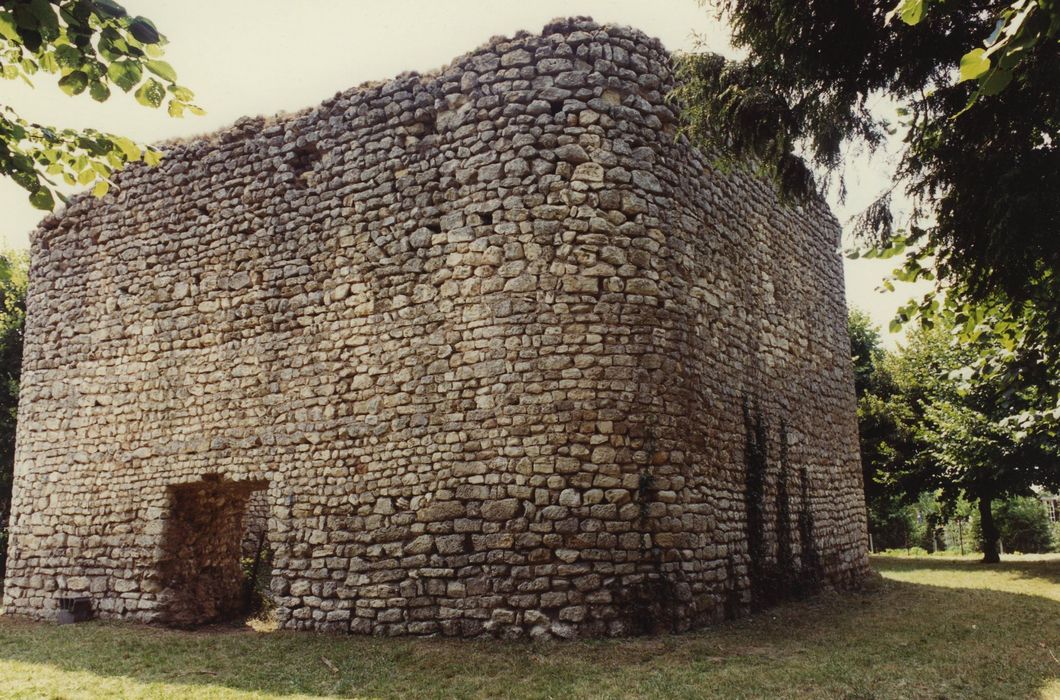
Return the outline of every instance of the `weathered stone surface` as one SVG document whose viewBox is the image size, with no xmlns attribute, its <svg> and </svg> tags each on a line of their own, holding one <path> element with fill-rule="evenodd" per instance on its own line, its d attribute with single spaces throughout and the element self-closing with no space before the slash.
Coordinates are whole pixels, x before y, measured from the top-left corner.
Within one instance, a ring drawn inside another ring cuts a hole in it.
<svg viewBox="0 0 1060 700">
<path fill-rule="evenodd" d="M 865 529 L 837 223 L 821 202 L 787 207 L 767 183 L 740 169 L 723 173 L 675 133 L 670 58 L 659 43 L 633 30 L 575 19 L 552 22 L 541 35 L 496 40 L 431 76 L 410 75 L 340 94 L 312 110 L 279 119 L 245 119 L 209 138 L 170 146 L 160 167 L 129 167 L 106 198 L 79 197 L 34 233 L 10 548 L 4 602 L 9 612 L 50 617 L 61 595 L 89 595 L 100 617 L 191 624 L 222 616 L 234 600 L 239 551 L 251 556 L 263 539 L 272 556 L 272 589 L 282 627 L 366 633 L 561 637 L 629 634 L 663 624 L 680 631 L 748 610 L 755 576 L 783 566 L 812 569 L 833 586 L 854 583 L 866 570 Z"/>
<path fill-rule="evenodd" d="M 522 510 L 519 499 L 510 498 L 496 501 L 484 502 L 481 509 L 481 515 L 485 520 L 496 521 L 504 521 L 509 520 L 517 515 Z"/>
</svg>

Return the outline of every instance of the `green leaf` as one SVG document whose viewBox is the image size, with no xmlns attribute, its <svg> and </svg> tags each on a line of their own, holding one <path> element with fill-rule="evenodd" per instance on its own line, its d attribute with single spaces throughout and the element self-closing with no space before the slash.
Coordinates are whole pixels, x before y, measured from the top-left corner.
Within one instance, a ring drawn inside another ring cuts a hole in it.
<svg viewBox="0 0 1060 700">
<path fill-rule="evenodd" d="M 165 89 L 163 85 L 153 78 L 149 78 L 135 93 L 136 99 L 143 105 L 157 108 L 160 106 L 165 97 Z"/>
<path fill-rule="evenodd" d="M 59 20 L 49 0 L 30 0 L 29 7 L 30 11 L 37 21 L 36 29 L 45 41 L 51 42 L 58 38 L 60 34 Z"/>
<path fill-rule="evenodd" d="M 49 211 L 53 209 L 55 203 L 51 192 L 46 187 L 41 187 L 30 194 L 29 199 L 32 206 L 38 209 Z"/>
<path fill-rule="evenodd" d="M 902 0 L 886 15 L 886 21 L 889 22 L 897 15 L 902 21 L 908 25 L 913 26 L 919 23 L 923 17 L 925 0 Z"/>
<path fill-rule="evenodd" d="M 53 52 L 43 53 L 39 58 L 40 67 L 48 73 L 56 73 L 59 69 L 59 64 Z"/>
<path fill-rule="evenodd" d="M 1011 82 L 1013 75 L 1010 71 L 995 69 L 980 83 L 980 90 L 983 95 L 990 96 L 1000 93 Z"/>
<path fill-rule="evenodd" d="M 69 44 L 66 44 L 55 47 L 54 54 L 56 59 L 60 67 L 75 69 L 81 66 L 82 60 L 82 53 L 75 47 Z"/>
<path fill-rule="evenodd" d="M 139 64 L 132 60 L 122 60 L 111 63 L 108 69 L 107 74 L 111 81 L 124 91 L 128 92 L 139 83 L 142 77 L 142 70 Z"/>
<path fill-rule="evenodd" d="M 143 154 L 143 159 L 146 164 L 153 167 L 158 165 L 161 161 L 163 156 L 162 152 L 150 148 L 146 148 Z"/>
<path fill-rule="evenodd" d="M 168 103 L 168 112 L 169 116 L 177 118 L 183 118 L 184 104 L 174 99 Z"/>
<path fill-rule="evenodd" d="M 12 15 L 8 12 L 0 12 L 0 36 L 8 40 L 17 44 L 21 44 L 21 39 L 18 33 L 16 23 Z"/>
<path fill-rule="evenodd" d="M 100 180 L 95 185 L 92 190 L 92 194 L 97 198 L 101 198 L 107 193 L 109 189 L 109 185 L 108 181 L 104 180 Z"/>
<path fill-rule="evenodd" d="M 177 81 L 177 76 L 176 72 L 169 63 L 159 60 L 149 60 L 145 62 L 146 68 L 156 75 L 171 83 Z"/>
<path fill-rule="evenodd" d="M 96 173 L 90 169 L 86 169 L 80 173 L 77 179 L 79 184 L 86 185 L 90 183 L 96 179 Z"/>
<path fill-rule="evenodd" d="M 174 95 L 177 100 L 184 102 L 188 102 L 194 99 L 194 93 L 188 88 L 177 85 L 171 85 L 166 88 Z"/>
<path fill-rule="evenodd" d="M 924 13 L 924 0 L 903 0 L 903 7 L 898 13 L 903 22 L 913 27 L 920 22 Z"/>
<path fill-rule="evenodd" d="M 99 80 L 95 80 L 90 83 L 89 92 L 93 99 L 99 102 L 105 102 L 110 96 L 111 92 L 108 86 Z"/>
<path fill-rule="evenodd" d="M 138 16 L 132 20 L 129 26 L 130 33 L 139 41 L 145 44 L 157 44 L 161 42 L 161 36 L 151 21 L 144 17 Z"/>
<path fill-rule="evenodd" d="M 120 136 L 115 136 L 113 141 L 123 153 L 129 161 L 135 161 L 139 160 L 141 153 L 140 148 L 130 139 Z"/>
<path fill-rule="evenodd" d="M 960 77 L 959 82 L 976 79 L 988 71 L 991 65 L 990 59 L 986 55 L 986 51 L 980 47 L 967 53 L 961 58 L 960 65 Z"/>
<path fill-rule="evenodd" d="M 77 95 L 84 91 L 88 83 L 87 75 L 81 71 L 75 71 L 60 79 L 58 83 L 60 88 L 69 95 Z"/>
<path fill-rule="evenodd" d="M 97 11 L 108 16 L 117 18 L 125 16 L 127 13 L 124 7 L 112 0 L 93 0 L 92 4 Z"/>
<path fill-rule="evenodd" d="M 880 252 L 878 257 L 881 259 L 889 259 L 901 253 L 905 250 L 906 246 L 903 242 L 897 242 Z"/>
</svg>

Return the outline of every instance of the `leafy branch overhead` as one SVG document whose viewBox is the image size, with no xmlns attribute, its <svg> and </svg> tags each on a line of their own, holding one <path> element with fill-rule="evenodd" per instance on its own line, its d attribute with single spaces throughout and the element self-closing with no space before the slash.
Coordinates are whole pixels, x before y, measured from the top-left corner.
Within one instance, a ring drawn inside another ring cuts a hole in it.
<svg viewBox="0 0 1060 700">
<path fill-rule="evenodd" d="M 794 159 L 800 157 L 842 190 L 843 163 L 851 149 L 876 149 L 900 126 L 901 145 L 895 189 L 903 190 L 914 206 L 912 224 L 904 234 L 909 249 L 930 246 L 939 282 L 977 302 L 1000 294 L 1018 302 L 1033 300 L 1056 304 L 1055 272 L 1060 264 L 1060 248 L 1055 241 L 1060 199 L 1049 194 L 1060 190 L 1060 63 L 1057 36 L 1060 8 L 1054 0 L 898 0 L 867 2 L 844 0 L 705 0 L 732 25 L 734 45 L 746 52 L 746 59 L 733 63 L 708 54 L 689 54 L 678 62 L 682 78 L 675 96 L 685 113 L 686 134 L 712 152 L 751 157 L 791 195 L 805 189 L 805 172 Z M 889 196 L 883 196 L 862 216 L 861 241 L 886 247 L 897 233 Z M 880 108 L 888 104 L 899 106 L 899 125 Z"/>
<path fill-rule="evenodd" d="M 891 330 L 912 322 L 927 330 L 943 327 L 953 347 L 975 352 L 963 380 L 1003 387 L 1001 404 L 1009 413 L 1007 423 L 1028 434 L 1060 436 L 1060 247 L 1057 243 L 1060 198 L 1060 8 L 1056 0 L 882 0 L 878 2 L 842 0 L 704 0 L 731 23 L 734 43 L 747 57 L 735 63 L 710 54 L 691 54 L 678 61 L 682 79 L 675 95 L 685 115 L 685 133 L 711 153 L 749 157 L 791 197 L 806 190 L 808 166 L 842 190 L 844 157 L 853 149 L 873 150 L 894 135 L 901 137 L 895 183 L 863 212 L 853 226 L 862 257 L 893 258 L 899 267 L 883 287 L 892 290 L 897 282 L 934 281 L 934 290 L 900 308 Z M 895 191 L 906 194 L 914 211 L 900 230 L 891 198 Z M 897 122 L 880 108 L 894 105 Z"/>
<path fill-rule="evenodd" d="M 1031 55 L 1034 48 L 1041 43 L 1055 41 L 1060 31 L 1060 16 L 1051 0 L 1017 0 L 998 10 L 993 17 L 994 25 L 989 35 L 983 38 L 983 46 L 974 48 L 966 52 L 959 60 L 959 82 L 975 80 L 979 83 L 966 108 L 971 107 L 979 97 L 997 95 L 1009 85 L 1019 64 Z M 886 17 L 888 22 L 897 17 L 910 26 L 919 25 L 924 18 L 926 6 L 940 0 L 901 0 Z"/>
<path fill-rule="evenodd" d="M 165 103 L 169 116 L 182 117 L 186 111 L 200 115 L 204 111 L 193 103 L 193 91 L 178 84 L 176 70 L 162 58 L 166 39 L 148 18 L 131 15 L 114 0 L 0 0 L 0 77 L 24 81 L 32 87 L 39 74 L 57 75 L 59 88 L 72 97 L 86 93 L 100 103 L 110 98 L 114 88 L 133 95 L 140 104 L 157 109 Z M 56 198 L 66 200 L 58 188 L 60 181 L 68 186 L 91 186 L 95 196 L 103 196 L 109 190 L 111 174 L 129 163 L 141 160 L 156 165 L 162 153 L 117 135 L 93 130 L 62 129 L 34 123 L 20 117 L 10 106 L 0 104 L 0 175 L 8 176 L 29 192 L 29 200 L 35 207 L 46 210 L 54 208 Z"/>
</svg>

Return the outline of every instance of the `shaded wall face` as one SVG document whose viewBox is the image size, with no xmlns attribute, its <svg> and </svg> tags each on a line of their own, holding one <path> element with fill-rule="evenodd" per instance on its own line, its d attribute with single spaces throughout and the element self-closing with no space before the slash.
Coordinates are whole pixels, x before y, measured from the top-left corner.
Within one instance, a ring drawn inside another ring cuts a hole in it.
<svg viewBox="0 0 1060 700">
<path fill-rule="evenodd" d="M 412 76 L 341 95 L 308 113 L 278 122 L 246 120 L 206 141 L 174 148 L 160 168 L 126 170 L 115 196 L 77 203 L 38 233 L 34 243 L 8 602 L 15 610 L 41 614 L 59 591 L 89 592 L 103 614 L 161 620 L 173 595 L 158 581 L 172 488 L 217 473 L 227 481 L 267 480 L 268 528 L 280 622 L 287 627 L 369 632 L 521 635 L 615 634 L 661 627 L 680 629 L 742 611 L 751 604 L 746 407 L 766 422 L 759 560 L 805 559 L 799 518 L 813 514 L 822 575 L 837 581 L 864 570 L 864 524 L 835 221 L 820 206 L 787 210 L 754 178 L 720 174 L 674 133 L 668 56 L 657 43 L 630 30 L 574 21 L 552 24 L 543 35 L 492 43 L 430 78 Z"/>
</svg>

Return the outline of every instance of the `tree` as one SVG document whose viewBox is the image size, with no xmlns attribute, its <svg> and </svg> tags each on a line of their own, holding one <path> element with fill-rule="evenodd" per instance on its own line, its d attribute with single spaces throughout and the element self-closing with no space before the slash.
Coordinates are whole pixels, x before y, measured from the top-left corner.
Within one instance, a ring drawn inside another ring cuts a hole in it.
<svg viewBox="0 0 1060 700">
<path fill-rule="evenodd" d="M 1055 381 L 1060 332 L 1060 247 L 1056 243 L 1060 209 L 1060 155 L 1060 4 L 1052 0 L 886 0 L 808 0 L 802 4 L 777 0 L 711 0 L 707 3 L 731 22 L 734 44 L 748 53 L 745 60 L 733 62 L 709 53 L 690 54 L 678 62 L 681 80 L 675 94 L 685 116 L 685 133 L 725 165 L 735 166 L 750 159 L 760 171 L 774 178 L 787 198 L 807 197 L 814 188 L 812 169 L 843 191 L 843 154 L 850 149 L 877 147 L 899 128 L 904 138 L 895 184 L 860 215 L 853 228 L 867 248 L 853 253 L 876 257 L 905 256 L 886 288 L 896 281 L 936 280 L 935 291 L 902 307 L 892 324 L 892 331 L 913 320 L 926 328 L 942 322 L 954 328 L 961 341 L 979 353 L 968 365 L 982 382 L 1008 385 L 1002 397 L 1019 396 L 1025 429 L 1060 437 L 1060 391 Z M 914 208 L 907 227 L 897 229 L 890 195 L 900 188 L 909 196 Z M 898 105 L 899 125 L 870 107 L 880 97 Z"/>
<path fill-rule="evenodd" d="M 865 313 L 855 309 L 848 314 L 848 325 L 854 369 L 860 451 L 869 527 L 875 547 L 887 548 L 908 546 L 914 525 L 907 507 L 916 497 L 917 493 L 907 493 L 891 480 L 890 475 L 901 471 L 901 466 L 915 454 L 918 446 L 913 410 L 899 396 L 897 387 L 887 365 L 888 355 L 881 345 L 880 333 Z"/>
<path fill-rule="evenodd" d="M 973 365 L 981 360 L 979 350 L 963 342 L 952 326 L 942 323 L 930 329 L 916 329 L 906 346 L 889 353 L 880 346 L 879 333 L 864 314 L 854 311 L 848 318 L 858 403 L 859 436 L 870 530 L 880 547 L 906 546 L 911 534 L 910 507 L 914 507 L 925 530 L 924 547 L 935 549 L 939 525 L 959 509 L 967 509 L 966 498 L 978 504 L 978 528 L 984 542 L 984 561 L 998 561 L 998 539 L 1004 531 L 1009 506 L 1001 504 L 996 518 L 992 507 L 995 502 L 1030 493 L 1033 486 L 1053 487 L 1060 482 L 1060 448 L 1050 433 L 1038 430 L 1043 423 L 1024 418 L 1040 399 L 1037 392 L 1013 393 L 1000 376 L 974 371 Z M 1057 382 L 1056 364 L 1037 370 L 1044 375 L 1039 383 Z"/>
<path fill-rule="evenodd" d="M 13 474 L 16 426 L 23 341 L 28 262 L 24 254 L 8 254 L 0 257 L 0 582 L 3 578 L 6 549 L 6 526 L 10 509 Z"/>
<path fill-rule="evenodd" d="M 960 342 L 952 327 L 941 325 L 931 329 L 919 329 L 913 333 L 908 346 L 893 356 L 891 370 L 899 392 L 912 414 L 916 415 L 918 448 L 912 459 L 890 465 L 889 480 L 907 494 L 938 489 L 941 503 L 951 508 L 962 496 L 977 501 L 985 562 L 999 561 L 998 543 L 999 533 L 991 505 L 999 499 L 1029 494 L 1033 486 L 1055 488 L 1060 482 L 1060 448 L 1050 434 L 1024 428 L 1019 419 L 1021 406 L 1036 397 L 1008 396 L 1010 389 L 1004 382 L 975 373 L 970 367 L 979 360 L 976 350 Z"/>
<path fill-rule="evenodd" d="M 58 87 L 71 96 L 87 93 L 94 101 L 107 101 L 114 87 L 133 95 L 140 104 L 156 108 L 166 102 L 169 115 L 180 118 L 186 110 L 199 115 L 203 111 L 191 102 L 194 93 L 178 84 L 175 69 L 161 58 L 166 40 L 146 17 L 132 16 L 114 0 L 0 0 L 0 76 L 11 80 L 20 79 L 29 84 L 40 72 L 58 76 Z M 54 208 L 56 198 L 66 200 L 57 188 L 60 182 L 68 186 L 91 186 L 95 196 L 103 196 L 109 188 L 112 173 L 133 161 L 158 162 L 162 153 L 118 135 L 92 130 L 62 129 L 31 122 L 20 117 L 10 106 L 0 104 L 0 175 L 7 176 L 28 191 L 30 204 L 45 211 Z"/>
<path fill-rule="evenodd" d="M 889 0 L 871 3 L 867 0 L 710 0 L 733 27 L 733 44 L 747 52 L 747 59 L 735 62 L 707 53 L 688 55 L 679 62 L 681 80 L 675 94 L 685 116 L 685 133 L 725 166 L 749 161 L 777 182 L 785 198 L 808 197 L 816 187 L 812 170 L 843 192 L 843 154 L 850 148 L 875 148 L 899 130 L 903 140 L 896 183 L 859 217 L 854 229 L 873 257 L 905 256 L 893 281 L 936 280 L 936 290 L 900 309 L 891 330 L 915 319 L 925 335 L 916 342 L 928 346 L 933 327 L 947 329 L 936 345 L 955 363 L 935 372 L 961 371 L 958 378 L 942 382 L 924 374 L 925 386 L 900 385 L 924 438 L 937 438 L 935 459 L 949 471 L 939 474 L 923 450 L 918 459 L 895 463 L 886 478 L 904 482 L 903 493 L 918 493 L 932 483 L 945 483 L 949 502 L 962 488 L 978 495 L 986 532 L 992 524 L 990 502 L 1008 492 L 1021 493 L 1028 487 L 1024 466 L 1038 468 L 1044 481 L 1053 481 L 1056 468 L 1038 448 L 1055 443 L 1060 433 L 1060 246 L 1055 245 L 1060 213 L 1060 164 L 1060 5 L 1053 0 Z M 914 206 L 907 227 L 897 228 L 890 195 L 900 188 Z M 870 106 L 880 97 L 899 105 L 897 126 Z M 987 557 L 996 559 L 996 536 L 990 533 Z"/>
<path fill-rule="evenodd" d="M 1007 499 L 999 504 L 995 514 L 1002 540 L 1009 551 L 1028 553 L 1045 553 L 1051 551 L 1053 542 L 1049 518 L 1044 505 L 1040 499 L 1034 496 L 1025 496 Z"/>
<path fill-rule="evenodd" d="M 905 136 L 897 186 L 903 186 L 916 206 L 913 224 L 901 241 L 934 258 L 934 266 L 951 288 L 979 303 L 999 295 L 1016 302 L 1058 303 L 1056 276 L 1060 253 L 1054 238 L 1060 216 L 1060 199 L 1043 195 L 1060 190 L 1060 58 L 1056 39 L 1060 23 L 1060 6 L 1052 0 L 902 0 L 897 3 L 842 0 L 713 0 L 709 3 L 731 22 L 734 44 L 748 52 L 748 59 L 733 63 L 713 54 L 692 54 L 681 61 L 682 85 L 677 92 L 687 118 L 686 132 L 695 140 L 737 162 L 751 156 L 791 195 L 811 190 L 810 171 L 798 153 L 824 174 L 841 174 L 844 146 L 879 146 L 895 126 L 869 106 L 882 95 L 900 104 Z M 862 219 L 862 232 L 882 245 L 891 243 L 895 232 L 888 191 Z"/>
</svg>

